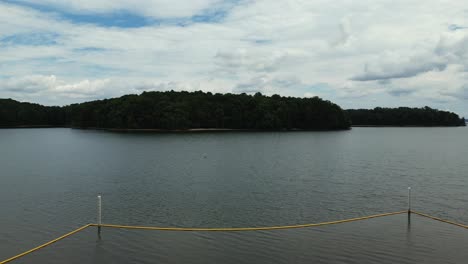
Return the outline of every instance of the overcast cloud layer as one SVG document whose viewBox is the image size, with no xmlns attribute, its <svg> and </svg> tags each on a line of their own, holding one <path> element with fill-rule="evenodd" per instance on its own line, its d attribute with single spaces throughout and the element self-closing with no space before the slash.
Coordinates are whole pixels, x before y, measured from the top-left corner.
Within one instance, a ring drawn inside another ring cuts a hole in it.
<svg viewBox="0 0 468 264">
<path fill-rule="evenodd" d="M 218 92 L 277 94 L 295 96 L 318 96 L 335 102 L 346 108 L 365 108 L 379 106 L 431 106 L 468 116 L 468 6 L 462 1 L 429 1 L 401 0 L 383 1 L 235 0 L 104 0 L 100 1 L 16 0 L 0 0 L 0 97 L 53 105 L 60 105 L 154 90 L 200 90 Z"/>
</svg>

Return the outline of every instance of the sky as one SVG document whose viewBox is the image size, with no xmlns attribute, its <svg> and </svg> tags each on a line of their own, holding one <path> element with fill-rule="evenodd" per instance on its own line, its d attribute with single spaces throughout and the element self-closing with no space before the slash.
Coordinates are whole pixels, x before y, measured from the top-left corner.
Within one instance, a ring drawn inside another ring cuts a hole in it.
<svg viewBox="0 0 468 264">
<path fill-rule="evenodd" d="M 427 106 L 455 112 L 468 118 L 468 6 L 464 1 L 442 0 L 353 0 L 287 0 L 87 0 L 77 1 L 55 0 L 0 0 L 0 97 L 50 105 L 63 105 L 149 91 L 183 90 L 190 91 L 200 90 L 223 93 L 251 93 L 260 92 L 266 95 L 280 94 L 285 96 L 308 97 L 317 96 L 336 103 L 345 108 L 395 107 L 400 106 L 420 107 Z"/>
</svg>

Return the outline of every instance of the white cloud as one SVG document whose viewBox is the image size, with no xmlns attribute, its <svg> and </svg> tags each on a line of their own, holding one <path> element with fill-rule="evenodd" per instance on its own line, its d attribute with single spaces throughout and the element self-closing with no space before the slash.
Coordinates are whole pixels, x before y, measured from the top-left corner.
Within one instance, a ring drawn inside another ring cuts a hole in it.
<svg viewBox="0 0 468 264">
<path fill-rule="evenodd" d="M 358 74 L 350 79 L 354 81 L 371 81 L 386 80 L 404 78 L 410 78 L 429 71 L 444 71 L 448 63 L 445 58 L 433 57 L 433 55 L 429 54 L 422 56 L 416 56 L 408 58 L 399 56 L 398 54 L 391 54 L 396 56 L 392 57 L 390 62 L 384 58 L 378 58 L 376 64 L 365 64 L 364 73 Z"/>
<path fill-rule="evenodd" d="M 181 82 L 174 82 L 170 81 L 172 82 L 164 82 L 160 83 L 156 82 L 144 82 L 140 84 L 134 84 L 135 86 L 135 90 L 140 91 L 172 91 L 170 90 L 177 91 L 196 91 L 201 89 L 199 83 Z"/>
<path fill-rule="evenodd" d="M 233 92 L 238 93 L 258 93 L 256 92 L 264 93 L 271 89 L 271 80 L 269 80 L 267 76 L 257 76 L 246 82 L 237 84 L 233 89 Z"/>
<path fill-rule="evenodd" d="M 103 97 L 119 95 L 113 88 L 113 85 L 109 79 L 97 80 L 85 80 L 77 82 L 67 82 L 58 78 L 54 75 L 44 76 L 46 75 L 32 75 L 15 78 L 0 79 L 0 87 L 3 87 L 2 92 L 3 94 L 22 98 L 31 98 L 31 96 L 40 96 L 61 99 L 84 99 L 93 99 Z"/>
<path fill-rule="evenodd" d="M 89 24 L 74 24 L 55 15 L 11 4 L 0 3 L 0 73 L 0 84 L 0 97 L 13 96 L 12 87 L 16 87 L 14 98 L 27 97 L 31 101 L 61 104 L 71 102 L 71 96 L 93 99 L 148 90 L 201 90 L 219 92 L 253 90 L 299 96 L 317 94 L 348 107 L 408 104 L 437 105 L 447 108 L 442 102 L 462 102 L 463 98 L 448 95 L 458 92 L 467 83 L 468 61 L 468 30 L 460 29 L 452 30 L 450 25 L 466 25 L 465 3 L 458 1 L 443 2 L 432 0 L 423 3 L 415 0 L 353 1 L 310 1 L 304 0 L 286 1 L 250 0 L 234 6 L 220 23 L 195 23 L 182 27 L 171 25 L 158 25 L 135 28 L 106 27 Z M 51 4 L 57 8 L 86 15 L 125 11 L 151 17 L 172 18 L 192 15 L 227 4 L 218 0 L 174 1 L 161 0 L 155 1 L 65 1 L 45 0 L 40 5 Z M 27 46 L 23 45 L 2 45 L 2 37 L 20 34 L 34 34 L 45 31 L 54 33 L 56 45 Z M 58 76 L 54 87 L 63 87 L 55 91 L 43 80 L 39 86 L 25 83 L 31 78 Z M 23 80 L 23 92 L 16 85 L 4 86 L 7 80 Z M 461 104 L 453 110 L 468 113 L 468 107 Z M 297 86 L 279 81 L 296 79 Z M 327 84 L 326 94 L 318 86 L 313 84 Z"/>
<path fill-rule="evenodd" d="M 261 51 L 254 48 L 250 51 L 246 49 L 237 49 L 233 51 L 218 51 L 214 58 L 215 58 L 215 62 L 219 67 L 219 71 L 234 74 L 241 72 L 242 73 L 246 71 L 251 72 L 272 72 L 277 70 L 289 60 L 294 60 L 294 55 L 289 51 L 285 50 L 270 52 Z"/>
<path fill-rule="evenodd" d="M 58 82 L 56 86 L 52 87 L 49 91 L 50 92 L 62 94 L 70 97 L 83 98 L 81 97 L 87 98 L 87 97 L 96 95 L 103 92 L 104 89 L 109 88 L 108 86 L 110 82 L 107 78 L 103 80 L 95 80 L 93 81 L 85 80 L 75 83 L 70 83 Z"/>
<path fill-rule="evenodd" d="M 468 34 L 451 33 L 449 34 L 442 34 L 434 47 L 423 48 L 422 50 L 410 50 L 411 54 L 400 50 L 391 52 L 387 51 L 377 56 L 374 56 L 373 61 L 365 64 L 363 73 L 353 76 L 350 80 L 359 81 L 370 81 L 387 80 L 403 78 L 410 78 L 427 72 L 436 71 L 444 71 L 448 65 L 463 65 L 468 69 Z"/>
<path fill-rule="evenodd" d="M 56 85 L 57 81 L 56 77 L 54 76 L 30 75 L 32 76 L 23 76 L 25 77 L 7 79 L 0 83 L 0 87 L 2 87 L 5 91 L 9 92 L 18 93 L 35 93 L 49 89 L 53 88 Z"/>
<path fill-rule="evenodd" d="M 350 41 L 352 37 L 352 35 L 351 22 L 349 17 L 346 17 L 342 19 L 339 25 L 339 34 L 337 38 L 332 44 L 335 46 L 343 45 L 347 45 Z"/>
<path fill-rule="evenodd" d="M 468 100 L 468 84 L 466 84 L 453 91 L 443 92 L 441 93 L 444 95 L 450 96 L 455 98 L 458 99 Z"/>
</svg>

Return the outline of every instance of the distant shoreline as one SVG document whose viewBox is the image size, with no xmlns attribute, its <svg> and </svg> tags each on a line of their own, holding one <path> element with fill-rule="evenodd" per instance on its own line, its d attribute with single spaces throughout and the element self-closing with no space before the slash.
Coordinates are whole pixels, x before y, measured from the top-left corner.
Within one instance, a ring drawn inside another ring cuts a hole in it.
<svg viewBox="0 0 468 264">
<path fill-rule="evenodd" d="M 21 125 L 19 126 L 0 126 L 0 129 L 19 129 L 17 128 L 25 129 L 32 128 L 30 129 L 37 128 L 70 128 L 66 126 L 61 126 L 43 125 Z"/>
<path fill-rule="evenodd" d="M 86 128 L 72 127 L 73 129 L 96 130 L 121 133 L 209 133 L 216 132 L 214 133 L 231 132 L 313 132 L 315 131 L 320 132 L 320 131 L 324 132 L 343 131 L 349 130 L 352 128 L 346 129 L 238 129 L 216 128 L 205 128 L 183 129 L 130 129 L 108 128 Z"/>
<path fill-rule="evenodd" d="M 354 127 L 385 128 L 416 128 L 447 127 L 466 127 L 461 125 L 459 126 L 448 126 L 436 125 L 432 126 L 410 125 L 404 125 L 400 126 L 396 125 L 353 125 L 348 129 L 238 129 L 216 128 L 205 128 L 183 129 L 136 129 L 114 128 L 101 128 L 91 127 L 85 128 L 77 127 L 61 126 L 39 125 L 24 125 L 20 126 L 0 126 L 0 129 L 26 129 L 49 128 L 65 128 L 85 130 L 90 130 L 114 132 L 123 133 L 206 133 L 213 132 L 217 133 L 228 132 L 315 132 L 324 132 L 343 131 L 350 130 Z"/>
<path fill-rule="evenodd" d="M 445 125 L 447 126 L 441 125 L 351 125 L 351 127 L 397 127 L 395 128 L 402 127 L 419 127 L 423 128 L 438 127 L 466 127 L 462 125 Z"/>
<path fill-rule="evenodd" d="M 56 126 L 38 125 L 29 125 L 27 126 L 0 126 L 0 129 L 23 129 L 46 128 L 66 128 L 84 130 L 91 130 L 112 132 L 133 133 L 194 133 L 217 132 L 306 132 L 321 131 L 325 132 L 342 131 L 350 130 L 352 128 L 346 129 L 238 129 L 216 128 L 204 128 L 182 129 L 136 129 L 114 128 L 102 128 L 90 127 L 86 128 L 78 127 Z"/>
</svg>

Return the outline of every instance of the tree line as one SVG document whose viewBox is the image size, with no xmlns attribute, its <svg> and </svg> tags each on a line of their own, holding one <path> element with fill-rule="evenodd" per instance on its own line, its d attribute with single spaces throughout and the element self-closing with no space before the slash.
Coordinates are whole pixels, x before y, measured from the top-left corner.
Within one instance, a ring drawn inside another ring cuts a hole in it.
<svg viewBox="0 0 468 264">
<path fill-rule="evenodd" d="M 10 99 L 0 100 L 0 127 L 34 125 L 68 126 L 82 128 L 141 129 L 157 129 L 178 130 L 204 128 L 272 130 L 291 130 L 295 129 L 310 130 L 323 130 L 348 129 L 351 123 L 345 112 L 337 105 L 329 101 L 323 100 L 317 97 L 309 98 L 284 97 L 279 95 L 265 96 L 260 93 L 254 95 L 240 94 L 224 94 L 205 92 L 169 91 L 165 92 L 144 92 L 139 95 L 126 95 L 122 97 L 88 102 L 61 107 L 49 107 L 26 103 L 20 103 Z"/>
<path fill-rule="evenodd" d="M 434 109 L 426 106 L 422 108 L 411 108 L 407 107 L 391 108 L 383 108 L 379 107 L 372 109 L 356 109 L 346 110 L 347 113 L 351 120 L 353 125 L 372 126 L 466 126 L 465 119 L 460 117 L 456 114 L 451 112 Z"/>
<path fill-rule="evenodd" d="M 437 110 L 429 107 L 419 108 L 400 107 L 396 108 L 354 109 L 344 111 L 336 104 L 316 97 L 307 98 L 284 97 L 279 95 L 267 96 L 258 93 L 254 95 L 240 94 L 224 94 L 205 92 L 168 91 L 164 92 L 144 92 L 139 95 L 127 95 L 117 98 L 93 101 L 60 107 L 56 106 L 44 106 L 37 104 L 19 102 L 11 99 L 0 99 L 0 127 L 42 126 L 117 129 L 149 129 L 176 130 L 212 128 L 225 129 L 282 130 L 322 130 L 347 129 L 352 125 L 375 126 L 465 126 L 465 119 L 451 112 Z"/>
<path fill-rule="evenodd" d="M 37 104 L 27 103 L 23 103 L 10 99 L 0 99 L 0 127 L 10 127 L 33 126 L 51 126 L 55 127 L 60 126 L 65 126 L 66 115 L 63 107 L 53 106 L 50 107 Z"/>
</svg>

